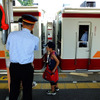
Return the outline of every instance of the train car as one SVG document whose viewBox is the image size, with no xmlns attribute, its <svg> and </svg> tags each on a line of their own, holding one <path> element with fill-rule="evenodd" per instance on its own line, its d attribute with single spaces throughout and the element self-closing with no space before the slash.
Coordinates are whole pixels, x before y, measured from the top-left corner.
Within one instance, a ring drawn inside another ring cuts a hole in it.
<svg viewBox="0 0 100 100">
<path fill-rule="evenodd" d="M 47 31 L 48 37 L 48 41 L 52 41 L 53 37 L 53 23 L 51 22 L 47 22 Z"/>
<path fill-rule="evenodd" d="M 24 6 L 20 7 L 13 7 L 14 22 L 17 23 L 18 19 L 24 14 L 29 14 L 34 16 L 38 19 L 38 23 L 37 21 L 34 27 L 33 33 L 31 34 L 33 34 L 38 37 L 39 37 L 39 41 L 40 39 L 39 44 L 39 50 L 37 51 L 35 51 L 35 58 L 33 64 L 34 62 L 34 67 L 35 71 L 38 70 L 39 71 L 40 70 L 41 71 L 45 63 L 44 64 L 45 60 L 45 55 L 46 51 L 44 46 L 47 42 L 47 33 L 46 35 L 47 29 L 47 22 L 45 16 L 45 11 L 38 8 L 40 7 L 36 6 L 30 6 L 32 7 L 27 6 Z"/>
<path fill-rule="evenodd" d="M 5 71 L 6 69 L 6 65 L 8 64 L 9 58 L 9 53 L 6 49 L 5 43 L 6 44 L 7 37 L 10 31 L 10 23 L 13 22 L 13 17 L 12 4 L 12 0 L 0 0 L 0 71 Z"/>
<path fill-rule="evenodd" d="M 61 59 L 60 67 L 62 72 L 71 71 L 75 71 L 79 70 L 84 71 L 100 71 L 100 47 L 99 45 L 100 41 L 99 37 L 100 39 L 100 9 L 94 8 L 64 8 L 63 10 L 58 12 L 56 18 L 56 39 L 57 47 L 56 47 L 59 52 Z M 82 40 L 83 36 L 85 38 L 83 35 L 85 31 L 87 31 L 86 40 Z M 85 45 L 85 46 L 83 45 L 84 43 Z"/>
</svg>

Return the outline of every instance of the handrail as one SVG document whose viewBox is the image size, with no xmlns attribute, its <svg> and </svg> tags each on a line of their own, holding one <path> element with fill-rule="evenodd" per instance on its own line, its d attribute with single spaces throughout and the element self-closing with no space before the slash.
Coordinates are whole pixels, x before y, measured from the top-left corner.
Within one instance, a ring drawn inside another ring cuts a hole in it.
<svg viewBox="0 0 100 100">
<path fill-rule="evenodd" d="M 89 58 L 88 65 L 92 64 L 91 63 L 91 59 L 90 61 L 91 58 L 91 55 L 92 45 L 93 33 L 92 31 L 92 34 L 90 36 L 89 49 Z"/>
<path fill-rule="evenodd" d="M 77 62 L 77 31 L 76 33 L 76 42 L 75 53 L 75 63 L 74 63 L 76 66 Z"/>
</svg>

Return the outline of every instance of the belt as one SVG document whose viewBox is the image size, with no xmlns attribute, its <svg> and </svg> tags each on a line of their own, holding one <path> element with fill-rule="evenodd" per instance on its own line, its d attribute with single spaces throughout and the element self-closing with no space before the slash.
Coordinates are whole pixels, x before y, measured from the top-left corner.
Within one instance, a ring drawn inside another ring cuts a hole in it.
<svg viewBox="0 0 100 100">
<path fill-rule="evenodd" d="M 12 63 L 10 64 L 21 65 L 31 65 L 32 63 L 23 64 L 17 63 L 10 62 Z"/>
</svg>

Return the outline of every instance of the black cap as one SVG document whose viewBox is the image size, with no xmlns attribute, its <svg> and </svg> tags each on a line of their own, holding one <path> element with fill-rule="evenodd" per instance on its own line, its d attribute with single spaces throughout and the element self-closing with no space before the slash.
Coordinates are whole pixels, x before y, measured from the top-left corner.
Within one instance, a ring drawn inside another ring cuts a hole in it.
<svg viewBox="0 0 100 100">
<path fill-rule="evenodd" d="M 20 18 L 19 17 L 18 22 L 22 23 L 22 18 Z"/>
<path fill-rule="evenodd" d="M 37 18 L 33 16 L 28 14 L 24 14 L 23 16 L 22 14 L 22 18 L 19 18 L 18 22 L 23 22 L 21 21 L 31 24 L 33 24 L 37 21 L 39 20 Z"/>
<path fill-rule="evenodd" d="M 53 48 L 51 49 L 55 50 L 55 46 L 54 42 L 49 41 L 46 45 L 47 46 L 50 48 Z"/>
</svg>

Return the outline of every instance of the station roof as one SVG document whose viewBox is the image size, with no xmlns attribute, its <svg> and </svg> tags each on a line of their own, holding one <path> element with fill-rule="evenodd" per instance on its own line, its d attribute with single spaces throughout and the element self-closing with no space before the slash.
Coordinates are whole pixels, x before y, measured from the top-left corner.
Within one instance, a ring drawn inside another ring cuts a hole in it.
<svg viewBox="0 0 100 100">
<path fill-rule="evenodd" d="M 83 7 L 81 8 L 64 8 L 62 12 L 63 13 L 92 13 L 96 14 L 99 13 L 100 15 L 100 9 L 98 8 L 89 8 Z"/>
<path fill-rule="evenodd" d="M 28 11 L 33 12 L 34 11 L 35 12 L 43 10 L 41 11 L 46 12 L 42 9 L 41 9 L 37 6 L 19 6 L 21 7 L 17 6 L 15 7 L 14 5 L 13 10 L 15 12 L 21 12 L 25 11 L 26 12 L 30 12 Z"/>
</svg>

